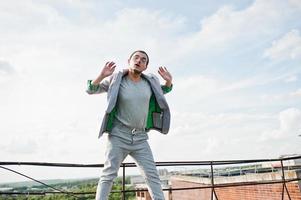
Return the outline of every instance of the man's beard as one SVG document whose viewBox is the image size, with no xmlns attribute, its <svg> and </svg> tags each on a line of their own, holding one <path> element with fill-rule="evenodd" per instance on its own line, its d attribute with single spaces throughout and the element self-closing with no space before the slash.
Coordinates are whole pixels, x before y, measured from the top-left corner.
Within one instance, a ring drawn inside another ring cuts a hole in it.
<svg viewBox="0 0 301 200">
<path fill-rule="evenodd" d="M 136 69 L 133 69 L 133 71 L 136 75 L 140 75 L 142 72 Z"/>
</svg>

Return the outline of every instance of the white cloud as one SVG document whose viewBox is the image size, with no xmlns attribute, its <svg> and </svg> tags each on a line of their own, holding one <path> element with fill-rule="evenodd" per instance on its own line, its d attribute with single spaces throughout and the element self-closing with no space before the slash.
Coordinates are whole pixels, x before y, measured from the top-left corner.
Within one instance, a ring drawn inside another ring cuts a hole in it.
<svg viewBox="0 0 301 200">
<path fill-rule="evenodd" d="M 180 52 L 184 50 L 191 53 L 201 51 L 204 55 L 208 56 L 208 52 L 212 51 L 217 56 L 220 52 L 225 53 L 230 53 L 229 48 L 237 53 L 241 53 L 250 49 L 255 48 L 269 41 L 269 38 L 279 31 L 279 26 L 283 25 L 291 18 L 291 14 L 295 12 L 293 7 L 284 2 L 279 0 L 273 1 L 256 0 L 252 5 L 242 10 L 236 10 L 232 7 L 228 6 L 223 6 L 214 14 L 203 19 L 202 18 L 200 30 L 198 32 L 191 34 L 182 40 L 180 40 L 180 44 L 184 47 L 180 48 Z M 287 12 L 282 12 L 285 8 Z"/>
<path fill-rule="evenodd" d="M 281 38 L 278 40 L 273 42 L 271 47 L 265 50 L 264 55 L 266 57 L 277 60 L 292 59 L 297 59 L 301 58 L 301 39 L 300 34 L 298 30 L 292 30 L 286 34 Z"/>
<path fill-rule="evenodd" d="M 295 132 L 300 131 L 301 125 L 301 112 L 299 109 L 295 108 L 291 108 L 280 112 L 279 116 L 280 124 L 280 129 L 284 131 L 285 133 L 292 134 L 297 133 Z"/>
<path fill-rule="evenodd" d="M 235 128 L 235 127 L 247 125 L 251 123 L 255 124 L 261 121 L 267 121 L 271 120 L 272 116 L 265 114 L 256 114 L 234 113 L 228 113 L 208 114 L 200 112 L 173 112 L 173 126 L 172 133 L 181 135 L 182 133 L 189 134 L 197 134 L 200 132 L 204 133 L 208 133 L 212 130 L 222 129 L 227 128 Z"/>
<path fill-rule="evenodd" d="M 288 78 L 283 81 L 287 82 L 296 82 L 298 79 L 297 75 L 292 75 L 288 77 L 286 77 Z"/>
<path fill-rule="evenodd" d="M 228 80 L 218 77 L 199 75 L 191 76 L 183 78 L 175 78 L 176 84 L 172 92 L 169 97 L 172 102 L 172 106 L 179 110 L 183 111 L 187 110 L 191 111 L 214 112 L 221 112 L 225 109 L 227 110 L 238 109 L 243 110 L 244 108 L 271 105 L 271 103 L 281 102 L 279 101 L 273 102 L 273 100 L 284 100 L 280 103 L 288 103 L 298 97 L 298 91 L 289 92 L 288 94 L 280 95 L 264 95 L 260 96 L 256 90 L 259 88 L 267 86 L 269 87 L 276 83 L 281 83 L 291 77 L 291 73 L 284 73 L 279 75 L 271 76 L 271 74 L 263 74 L 257 74 L 252 77 L 248 77 L 244 79 L 236 80 Z M 254 91 L 253 93 L 248 91 Z"/>
<path fill-rule="evenodd" d="M 301 97 L 301 88 L 297 90 L 296 91 L 289 94 L 290 96 L 295 97 Z"/>
<path fill-rule="evenodd" d="M 278 116 L 279 124 L 279 128 L 277 129 L 270 130 L 263 132 L 260 139 L 263 141 L 267 140 L 276 139 L 281 139 L 289 137 L 297 137 L 298 134 L 300 134 L 301 128 L 301 110 L 297 108 L 290 108 L 280 112 Z"/>
<path fill-rule="evenodd" d="M 217 92 L 223 84 L 222 81 L 216 79 L 212 77 L 206 77 L 201 75 L 199 76 L 191 76 L 186 78 L 178 79 L 177 81 L 178 83 L 176 88 L 174 88 L 184 95 L 189 98 L 191 96 L 196 96 L 195 91 L 201 91 L 197 96 L 199 97 L 205 97 L 209 95 Z"/>
<path fill-rule="evenodd" d="M 160 11 L 153 11 L 145 9 L 138 8 L 132 9 L 134 8 L 125 8 L 117 13 L 116 19 L 109 21 L 105 24 L 105 29 L 109 32 L 118 33 L 118 31 L 123 30 L 123 34 L 130 36 L 130 35 L 141 36 L 148 36 L 152 35 L 155 38 L 170 36 L 175 34 L 183 28 L 185 20 L 186 19 L 174 16 L 170 16 Z M 150 32 L 150 31 L 158 30 L 155 32 Z"/>
<path fill-rule="evenodd" d="M 3 55 L 14 62 L 22 72 L 35 71 L 48 69 L 49 73 L 61 74 L 62 70 L 77 70 L 85 73 L 90 69 L 99 70 L 99 61 L 104 63 L 108 59 L 114 59 L 120 68 L 124 68 L 126 64 L 129 53 L 133 50 L 140 49 L 145 49 L 151 56 L 151 65 L 159 66 L 157 59 L 160 58 L 160 64 L 173 60 L 174 57 L 172 49 L 176 49 L 176 45 L 174 41 L 179 32 L 185 29 L 185 19 L 181 17 L 173 16 L 161 12 L 138 8 L 134 9 L 125 8 L 114 13 L 113 17 L 105 21 L 101 21 L 104 19 L 91 20 L 92 16 L 83 16 L 82 21 L 88 20 L 91 23 L 78 24 L 62 15 L 52 6 L 44 4 L 34 4 L 32 5 L 24 5 L 23 12 L 17 12 L 23 5 L 17 4 L 16 9 L 10 4 L 7 5 L 9 12 L 4 16 L 0 17 L 0 23 L 4 28 L 0 31 L 1 38 L 5 38 L 0 48 L 0 55 Z M 22 19 L 27 27 L 18 26 L 21 22 L 17 19 Z M 13 24 L 6 24 L 8 20 Z M 24 33 L 22 35 L 18 34 L 20 32 Z M 81 8 L 85 11 L 86 7 Z"/>
<path fill-rule="evenodd" d="M 13 138 L 7 145 L 3 145 L 4 149 L 2 150 L 10 154 L 16 154 L 20 155 L 25 154 L 33 154 L 37 153 L 38 145 L 36 141 L 32 138 L 19 137 L 17 138 Z"/>
<path fill-rule="evenodd" d="M 166 160 L 175 160 L 180 159 L 184 160 L 188 158 L 196 160 L 217 159 L 235 159 L 246 157 L 255 157 L 260 155 L 253 152 L 253 147 L 258 145 L 259 149 L 261 144 L 258 144 L 256 138 L 260 136 L 260 133 L 268 127 L 272 127 L 274 120 L 274 115 L 255 113 L 251 114 L 241 113 L 226 113 L 208 114 L 194 111 L 196 112 L 172 112 L 172 126 L 170 132 L 167 136 L 158 135 L 157 133 L 150 133 L 151 138 L 150 141 L 154 148 L 154 154 L 161 159 Z M 241 148 L 243 145 L 245 148 Z"/>
<path fill-rule="evenodd" d="M 297 0 L 288 0 L 288 1 L 292 6 L 293 7 L 298 8 L 296 9 L 301 9 L 301 1 Z"/>
<path fill-rule="evenodd" d="M 6 75 L 11 74 L 15 72 L 14 67 L 8 62 L 4 60 L 0 59 L 0 75 Z"/>
<path fill-rule="evenodd" d="M 64 22 L 64 17 L 58 13 L 55 9 L 48 5 L 31 1 L 24 2 L 22 1 L 17 1 L 11 2 L 1 1 L 0 4 L 0 23 L 3 29 L 1 30 L 0 34 L 7 32 L 13 34 L 21 32 L 25 34 L 36 31 L 38 29 L 48 28 L 47 26 L 56 24 L 57 26 L 60 22 Z"/>
<path fill-rule="evenodd" d="M 47 64 L 43 64 L 43 67 L 49 66 L 53 69 L 57 66 L 60 70 L 65 69 L 60 66 L 69 66 L 70 70 L 74 69 L 74 65 L 78 66 L 81 61 L 94 66 L 98 60 L 109 59 L 116 59 L 119 66 L 124 67 L 129 51 L 139 48 L 146 49 L 151 54 L 151 65 L 157 66 L 166 64 L 177 67 L 179 59 L 182 63 L 188 54 L 198 57 L 210 57 L 210 52 L 217 55 L 232 46 L 241 52 L 244 48 L 237 48 L 236 44 L 251 45 L 258 44 L 257 40 L 263 36 L 273 33 L 274 29 L 290 18 L 290 14 L 280 15 L 283 6 L 281 2 L 260 1 L 258 0 L 245 10 L 235 10 L 231 7 L 225 6 L 212 15 L 203 20 L 199 31 L 180 34 L 187 28 L 184 18 L 170 15 L 162 12 L 139 8 L 132 9 L 125 8 L 114 13 L 114 17 L 106 21 L 98 20 L 93 20 L 93 16 L 83 15 L 82 20 L 92 22 L 85 24 L 78 24 L 68 19 L 54 6 L 59 3 L 25 5 L 23 11 L 19 13 L 18 9 L 24 5 L 19 3 L 16 9 L 10 3 L 8 15 L 13 17 L 17 16 L 25 21 L 30 31 L 25 33 L 16 44 L 11 45 L 11 41 L 16 40 L 16 33 L 20 31 L 14 28 L 20 28 L 18 20 L 9 20 L 16 23 L 10 31 L 2 30 L 3 38 L 9 39 L 0 49 L 0 53 L 13 57 L 13 61 L 28 65 L 41 67 L 41 63 L 47 59 L 52 58 Z M 66 5 L 73 5 L 79 9 L 78 2 L 65 1 Z M 93 7 L 89 4 L 81 8 L 82 12 Z M 25 13 L 34 13 L 31 16 Z M 43 21 L 34 21 L 35 18 Z"/>
<path fill-rule="evenodd" d="M 301 97 L 301 89 L 297 89 L 297 90 L 283 94 L 265 95 L 261 96 L 261 99 L 267 103 L 265 104 L 268 104 L 276 101 L 283 102 L 294 100 L 298 101 L 297 100 Z"/>
</svg>

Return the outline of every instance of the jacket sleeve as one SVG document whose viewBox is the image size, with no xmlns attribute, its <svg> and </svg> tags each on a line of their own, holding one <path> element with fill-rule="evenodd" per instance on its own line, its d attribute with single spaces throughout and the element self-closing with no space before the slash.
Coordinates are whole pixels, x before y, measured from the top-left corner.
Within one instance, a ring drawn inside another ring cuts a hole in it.
<svg viewBox="0 0 301 200">
<path fill-rule="evenodd" d="M 107 92 L 110 84 L 110 81 L 106 79 L 104 80 L 99 84 L 98 85 L 94 85 L 92 84 L 92 80 L 88 80 L 87 83 L 87 87 L 86 92 L 89 94 L 97 94 Z"/>
<path fill-rule="evenodd" d="M 163 92 L 163 94 L 167 94 L 168 93 L 172 90 L 173 86 L 172 84 L 171 87 L 168 87 L 164 85 L 161 85 L 161 88 Z M 159 85 L 160 85 L 160 82 L 157 76 L 153 74 L 149 74 L 149 76 L 154 78 Z"/>
<path fill-rule="evenodd" d="M 161 86 L 163 93 L 163 94 L 167 94 L 168 93 L 172 90 L 173 86 L 172 84 L 171 87 L 168 87 L 164 85 L 161 85 Z"/>
</svg>

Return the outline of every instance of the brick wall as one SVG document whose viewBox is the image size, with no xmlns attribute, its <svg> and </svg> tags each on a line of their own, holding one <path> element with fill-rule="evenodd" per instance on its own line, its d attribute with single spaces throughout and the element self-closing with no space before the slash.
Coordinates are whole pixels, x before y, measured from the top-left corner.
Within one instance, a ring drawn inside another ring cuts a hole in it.
<svg viewBox="0 0 301 200">
<path fill-rule="evenodd" d="M 218 199 L 219 200 L 281 200 L 282 194 L 282 184 L 270 184 L 268 185 L 263 185 L 245 186 L 222 188 L 217 188 L 215 189 Z M 211 200 L 211 189 L 199 189 L 201 190 L 172 191 L 172 199 L 175 200 Z M 287 183 L 287 187 L 289 191 L 292 200 L 301 200 L 301 194 L 300 189 L 298 183 L 292 182 L 294 183 Z M 174 179 L 171 179 L 172 188 L 187 187 L 196 187 L 204 185 L 204 184 Z M 285 192 L 284 200 L 289 200 L 287 195 Z"/>
<path fill-rule="evenodd" d="M 246 200 L 280 200 L 282 196 L 282 192 L 283 184 L 271 184 L 267 185 L 261 185 L 247 186 L 243 186 L 228 188 L 220 188 L 216 189 L 216 193 L 217 193 L 219 199 L 224 200 L 222 199 L 231 200 L 237 200 L 241 199 Z M 287 183 L 287 187 L 289 191 L 290 196 L 292 200 L 301 200 L 301 195 L 298 184 L 296 183 Z M 289 199 L 286 192 L 284 194 L 284 200 L 288 200 Z"/>
<path fill-rule="evenodd" d="M 172 200 L 194 200 L 198 199 L 203 200 L 210 200 L 211 194 L 211 189 L 204 189 L 200 190 L 184 190 L 172 191 Z M 202 184 L 190 182 L 175 180 L 171 179 L 171 182 L 172 188 L 191 187 L 197 187 L 202 186 Z"/>
</svg>

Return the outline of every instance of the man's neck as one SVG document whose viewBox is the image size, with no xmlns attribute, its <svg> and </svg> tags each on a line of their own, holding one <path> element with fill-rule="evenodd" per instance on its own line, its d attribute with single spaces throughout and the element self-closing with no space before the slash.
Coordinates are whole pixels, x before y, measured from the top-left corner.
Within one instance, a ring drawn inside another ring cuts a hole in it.
<svg viewBox="0 0 301 200">
<path fill-rule="evenodd" d="M 128 76 L 133 82 L 137 82 L 141 80 L 141 73 L 138 73 L 132 70 L 129 70 L 128 75 Z"/>
</svg>

